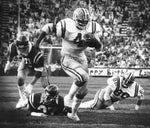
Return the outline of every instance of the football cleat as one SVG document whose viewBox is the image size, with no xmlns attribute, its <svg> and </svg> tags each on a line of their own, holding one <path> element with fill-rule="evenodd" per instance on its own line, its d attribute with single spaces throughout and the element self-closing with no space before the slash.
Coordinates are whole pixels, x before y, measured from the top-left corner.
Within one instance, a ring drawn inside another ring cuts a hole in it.
<svg viewBox="0 0 150 128">
<path fill-rule="evenodd" d="M 16 109 L 18 109 L 26 107 L 28 103 L 28 100 L 26 99 L 24 100 L 20 98 L 17 104 L 16 105 Z"/>
<path fill-rule="evenodd" d="M 67 117 L 72 120 L 76 122 L 80 121 L 79 116 L 78 118 L 77 114 L 67 113 Z"/>
<path fill-rule="evenodd" d="M 113 111 L 115 110 L 114 106 L 112 105 L 108 106 L 107 108 Z"/>
<path fill-rule="evenodd" d="M 64 98 L 64 105 L 68 107 L 72 107 L 72 104 L 73 100 L 69 98 L 68 98 L 67 94 Z"/>
</svg>

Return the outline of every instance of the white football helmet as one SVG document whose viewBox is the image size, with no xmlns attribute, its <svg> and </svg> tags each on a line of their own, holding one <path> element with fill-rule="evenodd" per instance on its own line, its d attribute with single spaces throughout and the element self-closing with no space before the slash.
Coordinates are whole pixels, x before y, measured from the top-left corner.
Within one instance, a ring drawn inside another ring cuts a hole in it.
<svg viewBox="0 0 150 128">
<path fill-rule="evenodd" d="M 124 82 L 122 86 L 125 88 L 128 88 L 130 86 L 132 86 L 130 85 L 134 82 L 135 78 L 134 73 L 132 72 L 127 72 L 129 73 L 125 73 L 123 76 Z"/>
<path fill-rule="evenodd" d="M 87 9 L 83 8 L 77 8 L 73 13 L 73 20 L 75 21 L 76 25 L 77 28 L 80 29 L 84 29 L 88 23 L 90 19 L 89 11 Z"/>
</svg>

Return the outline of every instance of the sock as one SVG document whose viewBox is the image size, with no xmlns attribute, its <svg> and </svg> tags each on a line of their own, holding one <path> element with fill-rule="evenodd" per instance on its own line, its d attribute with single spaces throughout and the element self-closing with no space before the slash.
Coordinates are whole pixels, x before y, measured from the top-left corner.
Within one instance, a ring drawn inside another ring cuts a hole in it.
<svg viewBox="0 0 150 128">
<path fill-rule="evenodd" d="M 79 88 L 75 83 L 74 81 L 67 95 L 67 96 L 71 101 L 78 90 Z"/>
<path fill-rule="evenodd" d="M 75 96 L 73 100 L 72 107 L 72 114 L 77 114 L 78 109 L 82 101 L 82 99 L 79 99 Z"/>
<path fill-rule="evenodd" d="M 26 98 L 24 94 L 25 88 L 25 84 L 21 86 L 18 86 L 19 95 L 21 99 L 25 100 Z"/>
</svg>

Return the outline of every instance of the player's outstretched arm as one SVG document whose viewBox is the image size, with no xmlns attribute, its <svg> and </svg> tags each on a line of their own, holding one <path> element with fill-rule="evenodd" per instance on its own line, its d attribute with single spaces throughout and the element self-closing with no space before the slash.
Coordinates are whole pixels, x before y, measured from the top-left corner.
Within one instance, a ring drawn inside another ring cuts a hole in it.
<svg viewBox="0 0 150 128">
<path fill-rule="evenodd" d="M 10 61 L 7 61 L 7 62 L 4 69 L 4 73 L 6 73 L 7 74 L 11 67 L 11 65 Z"/>
<path fill-rule="evenodd" d="M 39 36 L 35 43 L 35 46 L 38 47 L 39 47 L 39 45 L 44 37 L 46 36 L 46 32 L 42 31 Z"/>
<path fill-rule="evenodd" d="M 39 46 L 41 42 L 44 38 L 46 35 L 51 34 L 53 33 L 55 29 L 54 30 L 55 25 L 53 23 L 49 23 L 45 25 L 43 26 L 45 27 L 43 27 L 39 36 L 35 43 L 35 46 L 38 47 L 39 47 Z"/>
<path fill-rule="evenodd" d="M 105 89 L 104 100 L 106 101 L 104 102 L 105 106 L 109 106 L 113 104 L 112 103 L 110 95 L 112 91 L 113 90 L 109 87 L 111 86 L 107 86 Z"/>
<path fill-rule="evenodd" d="M 4 73 L 6 73 L 7 74 L 11 68 L 11 63 L 13 60 L 13 58 L 17 55 L 15 54 L 14 53 L 15 49 L 16 51 L 14 44 L 13 43 L 9 45 L 8 48 L 8 57 L 7 62 L 4 69 Z"/>
</svg>

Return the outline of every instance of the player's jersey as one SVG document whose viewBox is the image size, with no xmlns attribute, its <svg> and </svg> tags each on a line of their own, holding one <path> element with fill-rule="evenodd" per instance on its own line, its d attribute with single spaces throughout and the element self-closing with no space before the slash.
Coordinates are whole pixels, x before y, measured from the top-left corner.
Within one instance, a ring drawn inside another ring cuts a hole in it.
<svg viewBox="0 0 150 128">
<path fill-rule="evenodd" d="M 58 22 L 56 26 L 56 36 L 62 38 L 62 49 L 61 51 L 62 55 L 66 55 L 64 54 L 75 56 L 83 56 L 81 55 L 85 53 L 83 51 L 85 50 L 87 46 L 82 44 L 76 43 L 79 42 L 83 39 L 83 35 L 87 34 L 88 33 L 97 34 L 98 32 L 101 37 L 102 33 L 102 29 L 101 26 L 97 23 L 93 21 L 90 21 L 86 27 L 86 29 L 85 30 L 81 30 L 77 28 L 74 20 L 69 18 L 67 18 Z M 48 24 L 46 24 L 42 29 L 42 31 L 46 32 L 46 34 L 47 34 L 51 33 L 53 29 L 53 25 L 50 23 Z"/>
<path fill-rule="evenodd" d="M 66 55 L 64 54 L 75 56 L 82 56 L 83 53 L 84 55 L 84 51 L 87 47 L 88 46 L 78 43 L 79 41 L 80 43 L 82 39 L 83 41 L 83 36 L 88 33 L 97 33 L 102 31 L 100 25 L 97 23 L 93 21 L 89 22 L 88 25 L 87 25 L 85 30 L 81 30 L 76 27 L 75 21 L 69 18 L 65 18 L 67 19 L 64 19 L 59 22 L 58 23 L 56 27 L 57 27 L 57 35 L 58 37 L 62 37 L 62 52 L 61 50 L 62 55 Z"/>
<path fill-rule="evenodd" d="M 41 102 L 42 93 L 32 93 L 32 95 L 30 95 L 28 103 L 29 105 L 29 109 L 32 113 L 32 111 L 36 112 L 40 112 L 38 109 L 39 106 L 41 105 L 45 105 L 48 111 L 47 110 L 47 114 L 50 114 L 52 111 L 54 114 L 54 115 L 62 113 L 64 108 L 64 101 L 63 97 L 59 95 L 56 99 L 57 100 L 53 100 L 48 103 L 50 104 L 46 104 L 46 105 Z"/>
<path fill-rule="evenodd" d="M 42 52 L 34 46 L 33 45 L 33 44 L 29 42 L 29 53 L 27 55 L 22 53 L 16 49 L 18 48 L 17 47 L 15 43 L 10 44 L 9 49 L 9 59 L 7 59 L 11 62 L 15 56 L 19 55 L 20 56 L 25 60 L 25 64 L 28 64 L 28 66 L 36 70 L 40 70 L 43 71 L 39 68 L 43 68 L 44 66 L 44 58 Z"/>
<path fill-rule="evenodd" d="M 112 102 L 116 102 L 116 101 L 125 99 L 129 97 L 142 97 L 144 96 L 143 92 L 144 94 L 144 91 L 142 87 L 138 83 L 134 81 L 131 86 L 130 86 L 127 88 L 122 87 L 123 81 L 123 77 L 117 76 L 109 78 L 107 82 L 108 82 L 108 86 L 113 90 L 110 96 L 112 101 Z"/>
</svg>

